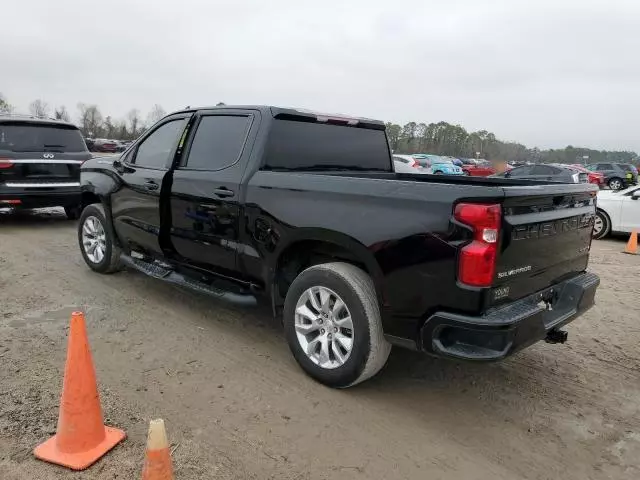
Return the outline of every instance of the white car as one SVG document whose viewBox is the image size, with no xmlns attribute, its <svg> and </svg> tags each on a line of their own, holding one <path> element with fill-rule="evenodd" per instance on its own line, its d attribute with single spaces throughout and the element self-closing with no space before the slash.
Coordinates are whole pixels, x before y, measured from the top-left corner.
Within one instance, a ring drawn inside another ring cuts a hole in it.
<svg viewBox="0 0 640 480">
<path fill-rule="evenodd" d="M 640 185 L 622 190 L 602 190 L 598 193 L 597 204 L 597 211 L 593 233 L 593 238 L 598 239 L 602 238 L 613 232 L 630 233 L 633 229 L 640 230 Z"/>
<path fill-rule="evenodd" d="M 398 173 L 426 174 L 432 173 L 430 169 L 422 167 L 417 160 L 410 155 L 397 155 L 393 154 L 394 171 Z"/>
</svg>

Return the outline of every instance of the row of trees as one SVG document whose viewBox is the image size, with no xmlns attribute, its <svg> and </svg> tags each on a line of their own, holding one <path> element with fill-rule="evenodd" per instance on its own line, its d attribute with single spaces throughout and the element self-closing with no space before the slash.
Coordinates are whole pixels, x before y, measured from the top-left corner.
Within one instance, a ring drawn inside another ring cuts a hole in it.
<svg viewBox="0 0 640 480">
<path fill-rule="evenodd" d="M 529 148 L 519 143 L 499 141 L 493 133 L 483 130 L 469 133 L 462 126 L 441 122 L 428 124 L 424 123 L 409 122 L 403 126 L 387 122 L 386 128 L 392 150 L 397 153 L 428 153 L 465 158 L 473 158 L 477 157 L 494 160 L 566 163 L 582 163 L 588 156 L 588 162 L 610 161 L 617 162 L 637 161 L 638 154 L 631 151 L 604 151 L 568 146 L 563 149 L 541 150 L 537 148 Z M 145 129 L 167 114 L 159 104 L 154 105 L 144 120 L 138 108 L 130 110 L 124 119 L 115 119 L 108 115 L 104 117 L 96 104 L 79 103 L 77 107 L 78 111 L 77 123 L 85 136 L 125 140 L 136 139 Z M 51 108 L 48 103 L 40 99 L 36 99 L 29 106 L 30 113 L 35 116 L 48 117 L 71 121 L 71 117 L 65 106 Z M 14 109 L 0 92 L 0 112 L 10 112 Z"/>
<path fill-rule="evenodd" d="M 474 158 L 478 157 L 492 160 L 564 163 L 582 163 L 586 160 L 591 163 L 602 161 L 623 162 L 636 161 L 638 156 L 637 152 L 627 151 L 602 151 L 585 148 L 578 148 L 570 145 L 563 149 L 541 150 L 537 148 L 529 148 L 519 143 L 499 141 L 493 133 L 483 130 L 469 133 L 461 126 L 442 122 L 426 124 L 422 123 L 410 122 L 402 126 L 392 123 L 386 123 L 386 129 L 392 150 L 397 153 L 427 153 L 464 158 Z"/>
<path fill-rule="evenodd" d="M 76 123 L 86 137 L 103 138 L 122 140 L 133 140 L 166 114 L 165 110 L 157 103 L 145 117 L 142 116 L 140 111 L 135 108 L 130 110 L 124 119 L 116 119 L 109 115 L 104 116 L 97 105 L 93 104 L 78 103 L 77 108 L 78 114 Z M 29 104 L 29 113 L 34 116 L 46 118 L 55 118 L 69 122 L 73 120 L 65 105 L 53 108 L 46 102 L 39 98 Z M 0 113 L 13 113 L 15 109 L 0 92 Z"/>
</svg>

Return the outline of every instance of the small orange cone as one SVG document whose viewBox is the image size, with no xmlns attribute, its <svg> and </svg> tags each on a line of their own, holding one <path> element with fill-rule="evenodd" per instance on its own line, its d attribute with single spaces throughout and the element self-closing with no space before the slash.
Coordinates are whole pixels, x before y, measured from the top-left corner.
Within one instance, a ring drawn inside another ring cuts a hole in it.
<svg viewBox="0 0 640 480">
<path fill-rule="evenodd" d="M 170 451 L 163 419 L 158 419 L 150 421 L 145 459 L 142 475 L 142 480 L 170 480 L 174 479 Z"/>
<path fill-rule="evenodd" d="M 67 355 L 57 430 L 56 435 L 35 448 L 34 455 L 39 459 L 76 470 L 86 469 L 126 437 L 125 431 L 104 426 L 93 363 L 87 337 L 84 315 L 82 312 L 73 312 L 71 320 Z"/>
<path fill-rule="evenodd" d="M 638 244 L 638 235 L 637 230 L 633 229 L 624 251 L 624 253 L 631 254 L 637 254 Z"/>
</svg>

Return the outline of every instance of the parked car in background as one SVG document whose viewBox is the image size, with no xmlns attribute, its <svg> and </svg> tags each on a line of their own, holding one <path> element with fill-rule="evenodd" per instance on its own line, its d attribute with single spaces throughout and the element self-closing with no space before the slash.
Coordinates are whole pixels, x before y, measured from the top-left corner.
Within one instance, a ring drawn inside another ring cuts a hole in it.
<svg viewBox="0 0 640 480">
<path fill-rule="evenodd" d="M 117 153 L 117 143 L 115 140 L 101 139 L 95 139 L 93 149 L 93 151 L 97 152 L 106 153 Z"/>
<path fill-rule="evenodd" d="M 25 208 L 38 208 L 60 206 L 64 208 L 68 218 L 78 218 L 81 200 L 80 193 L 80 165 L 92 157 L 79 129 L 73 124 L 57 120 L 40 119 L 32 117 L 0 114 L 0 207 Z"/>
<path fill-rule="evenodd" d="M 638 174 L 638 170 L 632 164 L 618 163 L 601 162 L 599 163 L 586 166 L 589 170 L 601 173 L 604 175 L 604 181 L 607 186 L 613 190 L 618 190 L 637 184 Z"/>
<path fill-rule="evenodd" d="M 499 174 L 494 175 L 506 178 L 514 178 L 532 180 L 552 181 L 566 183 L 589 183 L 587 173 L 577 171 L 566 165 L 552 164 L 534 164 L 517 167 Z"/>
<path fill-rule="evenodd" d="M 133 141 L 127 140 L 123 141 L 118 141 L 117 144 L 116 148 L 116 152 L 124 152 L 132 142 Z"/>
<path fill-rule="evenodd" d="M 490 162 L 471 159 L 462 159 L 462 169 L 465 175 L 472 176 L 488 176 L 497 173 L 493 167 Z"/>
<path fill-rule="evenodd" d="M 426 174 L 430 174 L 431 170 L 423 167 L 419 164 L 417 160 L 410 155 L 393 155 L 394 171 L 398 173 Z"/>
<path fill-rule="evenodd" d="M 437 175 L 441 174 L 452 175 L 465 175 L 461 167 L 454 165 L 453 160 L 450 158 L 434 155 L 426 154 L 414 154 L 413 156 L 423 168 L 430 169 L 432 173 Z"/>
<path fill-rule="evenodd" d="M 603 174 L 595 171 L 591 171 L 582 165 L 578 164 L 567 165 L 579 172 L 587 173 L 589 183 L 597 185 L 602 189 L 605 185 L 605 179 Z"/>
<path fill-rule="evenodd" d="M 594 223 L 593 236 L 596 239 L 600 239 L 612 233 L 630 233 L 633 229 L 640 230 L 640 187 L 636 186 L 625 190 L 603 190 L 598 193 L 596 218 Z"/>
</svg>

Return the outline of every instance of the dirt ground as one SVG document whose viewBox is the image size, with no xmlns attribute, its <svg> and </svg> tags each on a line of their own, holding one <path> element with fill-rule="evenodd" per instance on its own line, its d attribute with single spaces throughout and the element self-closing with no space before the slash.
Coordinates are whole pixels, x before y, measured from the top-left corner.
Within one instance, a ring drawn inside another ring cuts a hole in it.
<svg viewBox="0 0 640 480">
<path fill-rule="evenodd" d="M 563 346 L 540 343 L 500 364 L 478 365 L 438 360 L 407 351 L 394 350 L 385 369 L 374 379 L 346 392 L 328 389 L 307 378 L 293 361 L 277 322 L 262 308 L 243 309 L 173 287 L 131 271 L 105 277 L 91 272 L 83 263 L 76 242 L 75 225 L 58 213 L 48 212 L 28 215 L 0 214 L 0 480 L 77 479 L 131 479 L 140 477 L 148 420 L 159 417 L 166 419 L 177 479 L 510 479 L 640 479 L 640 258 L 621 254 L 624 240 L 594 241 L 590 268 L 602 277 L 596 307 L 568 327 L 569 343 Z M 31 449 L 55 432 L 70 312 L 79 308 L 84 309 L 107 423 L 127 430 L 129 438 L 90 469 L 80 474 L 34 460 Z"/>
</svg>

